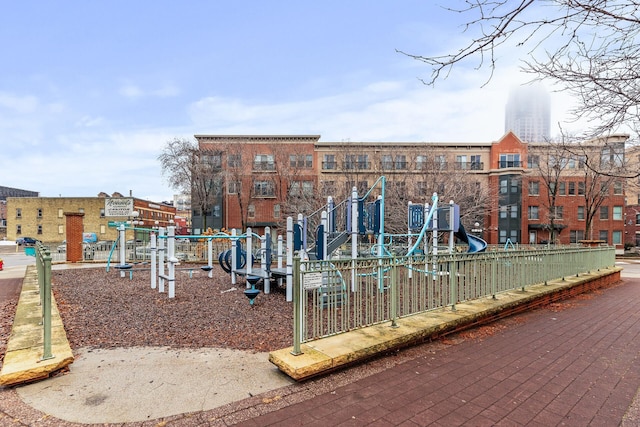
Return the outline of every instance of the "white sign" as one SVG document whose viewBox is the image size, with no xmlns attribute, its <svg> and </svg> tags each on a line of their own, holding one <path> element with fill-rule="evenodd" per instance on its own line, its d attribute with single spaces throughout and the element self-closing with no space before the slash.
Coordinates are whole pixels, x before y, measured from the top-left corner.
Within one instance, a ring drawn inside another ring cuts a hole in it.
<svg viewBox="0 0 640 427">
<path fill-rule="evenodd" d="M 303 287 L 305 290 L 321 288 L 322 284 L 322 273 L 308 273 L 303 275 Z"/>
<path fill-rule="evenodd" d="M 105 198 L 105 217 L 127 217 L 132 216 L 133 210 L 133 198 Z"/>
</svg>

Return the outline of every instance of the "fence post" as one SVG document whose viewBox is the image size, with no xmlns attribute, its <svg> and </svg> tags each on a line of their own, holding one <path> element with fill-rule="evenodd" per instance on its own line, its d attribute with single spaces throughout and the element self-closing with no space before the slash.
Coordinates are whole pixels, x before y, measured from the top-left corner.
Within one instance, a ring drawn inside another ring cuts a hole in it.
<svg viewBox="0 0 640 427">
<path fill-rule="evenodd" d="M 291 354 L 296 355 L 301 355 L 302 327 L 303 329 L 302 308 L 302 283 L 300 275 L 301 274 L 300 257 L 296 256 L 293 261 L 293 305 L 294 312 L 293 315 L 293 341 L 294 339 L 293 348 Z"/>
<path fill-rule="evenodd" d="M 450 258 L 449 265 L 449 273 L 450 295 L 450 300 L 451 308 L 454 312 L 456 310 L 457 296 L 457 263 L 455 255 Z"/>
<path fill-rule="evenodd" d="M 398 327 L 397 322 L 397 314 L 399 302 L 398 294 L 397 289 L 397 273 L 398 275 L 397 266 L 397 259 L 394 255 L 391 259 L 392 270 L 391 277 L 391 287 L 390 291 L 391 307 L 391 311 L 390 315 L 391 319 L 391 327 Z"/>
<path fill-rule="evenodd" d="M 43 304 L 42 308 L 43 316 L 43 353 L 42 360 L 50 359 L 53 358 L 52 352 L 51 325 L 51 256 L 48 250 L 44 250 L 44 257 L 41 251 L 39 255 L 42 256 L 43 262 Z M 40 250 L 42 251 L 45 248 L 41 246 Z"/>
</svg>

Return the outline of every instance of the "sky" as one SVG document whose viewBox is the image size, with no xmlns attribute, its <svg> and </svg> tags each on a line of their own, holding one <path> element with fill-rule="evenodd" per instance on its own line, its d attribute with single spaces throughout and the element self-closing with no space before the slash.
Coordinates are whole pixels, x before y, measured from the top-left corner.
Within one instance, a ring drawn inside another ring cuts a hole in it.
<svg viewBox="0 0 640 427">
<path fill-rule="evenodd" d="M 497 72 L 487 84 L 488 72 L 476 69 L 477 62 L 465 63 L 433 87 L 422 83 L 431 76 L 427 66 L 397 51 L 426 55 L 452 52 L 463 46 L 470 36 L 462 32 L 463 16 L 443 9 L 440 4 L 452 5 L 456 0 L 351 1 L 337 0 L 308 1 L 292 0 L 80 1 L 58 0 L 53 2 L 0 0 L 0 185 L 39 192 L 42 197 L 92 197 L 101 192 L 120 193 L 154 201 L 170 200 L 177 191 L 169 187 L 157 159 L 168 140 L 203 134 L 287 134 L 320 135 L 320 141 L 377 141 L 491 142 L 504 135 L 504 111 L 509 91 L 530 79 L 518 71 L 521 52 L 517 48 L 505 49 L 499 58 Z M 552 124 L 564 121 L 572 101 L 561 93 L 551 92 Z"/>
</svg>

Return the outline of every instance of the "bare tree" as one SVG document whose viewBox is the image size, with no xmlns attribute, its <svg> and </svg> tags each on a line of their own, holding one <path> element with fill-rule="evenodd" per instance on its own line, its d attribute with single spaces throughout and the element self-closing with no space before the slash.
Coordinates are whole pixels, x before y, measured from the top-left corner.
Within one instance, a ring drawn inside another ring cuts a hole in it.
<svg viewBox="0 0 640 427">
<path fill-rule="evenodd" d="M 610 133 L 625 125 L 637 132 L 636 125 L 640 116 L 638 101 L 640 97 L 640 2 L 636 0 L 593 0 L 587 1 L 561 0 L 466 0 L 462 8 L 449 10 L 467 17 L 464 32 L 471 35 L 471 41 L 453 53 L 424 56 L 400 52 L 425 63 L 431 68 L 431 75 L 425 84 L 433 84 L 439 79 L 447 77 L 454 65 L 475 59 L 477 68 L 489 68 L 489 80 L 497 66 L 499 50 L 511 44 L 526 52 L 522 68 L 536 79 L 548 78 L 575 96 L 579 103 L 573 111 L 575 117 L 596 119 L 591 136 Z"/>
<path fill-rule="evenodd" d="M 192 205 L 197 208 L 203 220 L 203 230 L 207 229 L 206 219 L 212 206 L 220 195 L 221 188 L 220 177 L 220 152 L 202 152 L 195 141 L 182 138 L 176 138 L 167 142 L 162 153 L 157 157 L 161 164 L 162 172 L 171 187 L 184 193 L 191 194 Z"/>
<path fill-rule="evenodd" d="M 559 214 L 559 196 L 564 194 L 566 183 L 562 180 L 565 170 L 576 162 L 575 156 L 566 150 L 563 143 L 550 142 L 541 146 L 530 145 L 530 150 L 528 155 L 529 159 L 530 173 L 534 176 L 529 181 L 529 194 L 534 195 L 538 193 L 542 193 L 542 207 L 544 211 L 540 213 L 541 224 L 549 231 L 549 242 L 556 242 L 557 221 Z M 538 186 L 541 180 L 543 187 L 541 191 L 533 187 Z M 534 178 L 541 178 L 539 181 Z"/>
</svg>

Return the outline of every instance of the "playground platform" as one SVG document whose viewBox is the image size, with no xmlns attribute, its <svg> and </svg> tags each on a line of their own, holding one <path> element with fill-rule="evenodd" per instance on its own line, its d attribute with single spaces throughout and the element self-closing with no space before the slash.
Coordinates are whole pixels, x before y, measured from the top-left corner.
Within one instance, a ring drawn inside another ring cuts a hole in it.
<svg viewBox="0 0 640 427">
<path fill-rule="evenodd" d="M 388 322 L 312 341 L 301 345 L 302 354 L 293 355 L 293 347 L 271 352 L 268 359 L 282 371 L 295 380 L 300 381 L 335 370 L 418 343 L 427 341 L 528 310 L 537 306 L 541 306 L 592 290 L 608 286 L 619 281 L 621 268 L 614 267 L 583 274 L 528 287 L 524 290 L 511 291 L 498 294 L 496 298 L 487 298 L 456 304 L 454 308 L 450 307 L 409 316 L 397 319 L 395 327 Z"/>
</svg>

